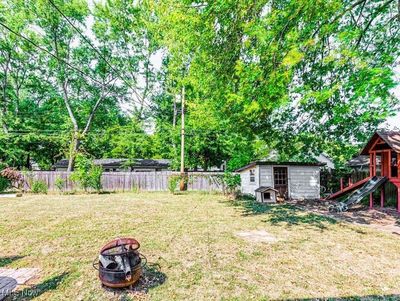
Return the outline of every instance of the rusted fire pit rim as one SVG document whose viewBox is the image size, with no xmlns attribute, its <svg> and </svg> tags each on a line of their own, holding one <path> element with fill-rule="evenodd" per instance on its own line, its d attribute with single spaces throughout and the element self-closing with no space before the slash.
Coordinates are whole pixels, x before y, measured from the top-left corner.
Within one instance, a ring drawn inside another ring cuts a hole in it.
<svg viewBox="0 0 400 301">
<path fill-rule="evenodd" d="M 140 248 L 140 244 L 136 239 L 130 238 L 119 238 L 109 242 L 101 248 L 100 253 L 101 255 L 105 255 L 109 256 L 110 255 L 115 256 L 127 254 L 130 251 L 134 251 L 139 249 Z M 103 254 L 107 251 L 116 248 L 120 247 L 123 246 L 131 246 L 131 249 L 125 252 L 112 254 Z"/>
</svg>

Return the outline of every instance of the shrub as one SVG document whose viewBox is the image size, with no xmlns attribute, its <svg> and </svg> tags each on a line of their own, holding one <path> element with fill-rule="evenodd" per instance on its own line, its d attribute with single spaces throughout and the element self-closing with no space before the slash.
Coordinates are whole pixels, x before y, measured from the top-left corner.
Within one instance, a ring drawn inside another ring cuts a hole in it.
<svg viewBox="0 0 400 301">
<path fill-rule="evenodd" d="M 62 178 L 58 176 L 57 176 L 55 180 L 55 185 L 57 189 L 60 193 L 64 191 L 65 183 L 66 181 Z"/>
<path fill-rule="evenodd" d="M 102 167 L 94 165 L 93 161 L 81 154 L 78 154 L 76 160 L 75 169 L 71 176 L 71 180 L 78 183 L 83 190 L 87 191 L 89 187 L 95 189 L 98 193 L 102 188 L 101 179 L 103 171 Z"/>
<path fill-rule="evenodd" d="M 237 191 L 238 187 L 239 187 L 241 182 L 240 175 L 231 173 L 229 172 L 225 172 L 223 176 L 223 181 L 225 189 L 225 192 L 229 194 L 235 194 Z"/>
<path fill-rule="evenodd" d="M 73 172 L 71 175 L 71 180 L 77 183 L 80 187 L 86 191 L 87 191 L 90 186 L 90 184 L 89 171 L 93 163 L 91 162 L 92 161 L 83 155 L 79 154 L 76 156 L 75 163 L 75 167 Z"/>
<path fill-rule="evenodd" d="M 17 189 L 18 188 L 22 185 L 23 181 L 23 178 L 20 172 L 15 169 L 8 167 L 7 167 L 0 172 L 0 176 L 4 178 L 9 181 L 10 186 L 14 185 Z"/>
<path fill-rule="evenodd" d="M 103 171 L 102 167 L 101 166 L 97 166 L 93 164 L 89 170 L 89 186 L 99 192 L 102 190 L 102 184 L 101 179 Z"/>
<path fill-rule="evenodd" d="M 0 177 L 0 193 L 5 192 L 9 187 L 10 189 L 11 184 L 9 180 L 1 176 Z"/>
<path fill-rule="evenodd" d="M 39 180 L 34 180 L 32 183 L 31 189 L 33 193 L 40 193 L 47 194 L 48 190 L 47 184 L 43 181 Z"/>
<path fill-rule="evenodd" d="M 180 182 L 181 177 L 178 175 L 173 175 L 175 176 L 170 176 L 168 179 L 168 189 L 171 193 L 175 193 L 177 187 L 179 182 Z"/>
</svg>

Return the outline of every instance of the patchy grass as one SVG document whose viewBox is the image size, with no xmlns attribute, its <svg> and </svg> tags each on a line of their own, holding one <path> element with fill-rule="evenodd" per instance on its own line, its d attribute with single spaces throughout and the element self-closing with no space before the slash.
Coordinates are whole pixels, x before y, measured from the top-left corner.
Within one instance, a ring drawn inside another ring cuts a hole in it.
<svg viewBox="0 0 400 301">
<path fill-rule="evenodd" d="M 29 289 L 25 288 L 13 296 L 16 300 L 127 300 L 139 298 L 155 300 L 311 300 L 317 298 L 335 300 L 400 300 L 400 237 L 368 228 L 351 225 L 298 209 L 289 205 L 269 205 L 255 204 L 249 200 L 231 202 L 219 195 L 195 194 L 172 195 L 165 193 L 54 196 L 31 195 L 16 199 L 0 199 L 0 267 L 39 267 L 42 272 Z M 102 289 L 92 266 L 100 247 L 108 241 L 119 236 L 133 236 L 141 242 L 141 250 L 151 262 L 145 273 L 145 281 L 133 291 L 115 291 Z M 272 243 L 253 242 L 237 236 L 238 232 L 257 230 L 266 232 L 277 239 Z M 36 295 L 30 296 L 29 290 L 34 291 Z"/>
</svg>

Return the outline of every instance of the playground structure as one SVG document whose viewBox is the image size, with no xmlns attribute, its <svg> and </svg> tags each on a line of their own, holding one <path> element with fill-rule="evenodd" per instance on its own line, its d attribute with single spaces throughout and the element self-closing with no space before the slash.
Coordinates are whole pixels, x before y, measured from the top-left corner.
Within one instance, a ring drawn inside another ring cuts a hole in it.
<svg viewBox="0 0 400 301">
<path fill-rule="evenodd" d="M 341 180 L 339 191 L 331 195 L 326 199 L 337 199 L 349 195 L 345 200 L 330 208 L 333 211 L 346 211 L 348 207 L 359 202 L 369 194 L 369 207 L 373 208 L 373 193 L 380 188 L 380 206 L 384 208 L 385 200 L 385 185 L 392 183 L 397 189 L 397 210 L 400 214 L 400 131 L 378 131 L 373 135 L 360 154 L 363 155 L 369 155 L 370 161 L 369 167 L 370 171 L 370 176 L 355 183 L 350 182 L 346 188 Z"/>
</svg>

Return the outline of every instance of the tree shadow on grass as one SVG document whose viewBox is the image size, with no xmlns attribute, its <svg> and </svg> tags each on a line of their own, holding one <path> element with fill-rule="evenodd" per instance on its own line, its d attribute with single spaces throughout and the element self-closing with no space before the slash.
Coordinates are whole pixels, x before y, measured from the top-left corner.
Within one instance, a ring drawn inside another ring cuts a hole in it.
<svg viewBox="0 0 400 301">
<path fill-rule="evenodd" d="M 240 199 L 230 202 L 233 206 L 238 207 L 243 209 L 242 216 L 266 215 L 264 216 L 268 218 L 262 221 L 275 225 L 285 224 L 289 226 L 306 225 L 316 227 L 323 230 L 327 228 L 327 224 L 336 224 L 337 222 L 335 219 L 321 215 L 305 211 L 291 204 L 270 204 L 260 203 L 251 198 L 245 197 Z"/>
<path fill-rule="evenodd" d="M 327 229 L 327 224 L 336 224 L 337 222 L 336 220 L 328 217 L 313 213 L 307 213 L 294 207 L 289 208 L 287 207 L 280 207 L 278 206 L 272 210 L 269 218 L 264 222 L 269 222 L 273 225 L 279 225 L 277 224 L 285 223 L 290 226 L 304 224 L 316 227 L 320 229 Z"/>
<path fill-rule="evenodd" d="M 4 267 L 10 264 L 15 261 L 16 261 L 25 257 L 26 256 L 22 256 L 16 255 L 18 256 L 1 257 L 0 258 L 0 268 Z"/>
<path fill-rule="evenodd" d="M 108 288 L 103 286 L 106 290 L 111 292 L 120 296 L 120 300 L 130 300 L 131 295 L 132 296 L 145 299 L 148 292 L 151 289 L 164 284 L 167 278 L 165 273 L 161 272 L 161 267 L 157 264 L 148 263 L 147 265 L 143 267 L 142 275 L 141 276 L 137 283 L 130 287 L 126 288 Z"/>
<path fill-rule="evenodd" d="M 395 294 L 391 295 L 376 295 L 358 296 L 336 297 L 330 297 L 308 298 L 304 298 L 284 299 L 278 299 L 275 301 L 329 301 L 396 301 L 400 300 L 400 294 Z"/>
<path fill-rule="evenodd" d="M 60 284 L 69 276 L 69 275 L 68 271 L 57 276 L 52 277 L 36 285 L 31 286 L 20 291 L 15 292 L 11 297 L 10 300 L 18 300 L 25 301 L 32 300 L 49 291 L 57 289 Z"/>
<path fill-rule="evenodd" d="M 149 289 L 151 289 L 161 285 L 165 282 L 167 278 L 165 273 L 161 272 L 161 268 L 158 264 L 154 264 L 148 263 L 143 269 L 143 273 L 137 284 L 134 288 L 134 290 L 143 291 L 147 293 Z"/>
</svg>

